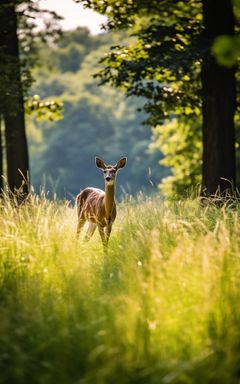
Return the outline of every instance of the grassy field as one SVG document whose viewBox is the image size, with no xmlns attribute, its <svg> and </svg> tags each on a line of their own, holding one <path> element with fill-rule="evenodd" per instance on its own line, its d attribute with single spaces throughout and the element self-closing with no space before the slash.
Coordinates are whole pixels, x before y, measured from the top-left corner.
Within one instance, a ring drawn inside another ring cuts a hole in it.
<svg viewBox="0 0 240 384">
<path fill-rule="evenodd" d="M 14 210 L 9 203 L 1 207 L 0 248 L 0 383 L 58 384 L 153 383 L 201 384 L 212 383 L 240 384 L 240 208 L 230 208 L 200 207 L 197 200 L 188 200 L 176 202 L 164 202 L 157 197 L 151 199 L 141 197 L 135 201 L 129 200 L 120 205 L 110 244 L 109 254 L 104 256 L 99 236 L 97 232 L 88 244 L 76 239 L 76 211 L 67 204 L 35 199 L 30 204 Z"/>
</svg>

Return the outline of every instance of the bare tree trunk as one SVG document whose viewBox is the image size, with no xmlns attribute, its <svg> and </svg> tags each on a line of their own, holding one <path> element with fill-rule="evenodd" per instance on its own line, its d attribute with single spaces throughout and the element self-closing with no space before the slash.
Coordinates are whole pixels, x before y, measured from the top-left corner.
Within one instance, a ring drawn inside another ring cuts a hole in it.
<svg viewBox="0 0 240 384">
<path fill-rule="evenodd" d="M 203 102 L 202 106 L 203 122 L 203 177 L 202 182 L 204 195 L 213 195 L 218 191 L 223 194 L 235 187 L 235 175 L 236 171 L 235 148 L 234 117 L 236 106 L 236 87 L 235 72 L 234 68 L 229 68 L 223 67 L 217 64 L 214 57 L 209 52 L 203 60 L 201 77 L 202 81 L 202 98 Z M 202 0 L 203 8 L 204 36 L 210 47 L 216 37 L 222 35 L 234 35 L 234 18 L 231 0 Z"/>
<path fill-rule="evenodd" d="M 28 183 L 25 182 L 29 177 L 29 168 L 28 151 L 25 131 L 24 104 L 20 68 L 19 50 L 17 32 L 17 19 L 14 2 L 11 0 L 1 0 L 0 22 L 1 34 L 1 52 L 5 60 L 3 67 L 5 80 L 4 99 L 3 111 L 5 126 L 6 148 L 7 170 L 8 185 L 11 192 L 21 189 L 22 194 L 28 194 Z"/>
</svg>

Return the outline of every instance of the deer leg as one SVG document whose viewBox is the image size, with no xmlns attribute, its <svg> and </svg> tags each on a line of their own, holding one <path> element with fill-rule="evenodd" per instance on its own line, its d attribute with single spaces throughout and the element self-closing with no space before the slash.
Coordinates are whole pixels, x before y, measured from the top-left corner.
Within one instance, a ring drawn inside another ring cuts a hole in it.
<svg viewBox="0 0 240 384">
<path fill-rule="evenodd" d="M 85 236 L 85 240 L 87 241 L 92 237 L 94 233 L 96 228 L 96 224 L 91 222 L 89 222 L 89 224 L 86 235 Z"/>
<path fill-rule="evenodd" d="M 82 218 L 79 218 L 77 228 L 77 238 L 78 238 L 82 228 L 84 225 L 86 220 Z"/>
<path fill-rule="evenodd" d="M 106 243 L 107 245 L 111 234 L 112 228 L 112 224 L 108 224 L 105 230 L 105 235 Z"/>
<path fill-rule="evenodd" d="M 98 228 L 99 232 L 103 245 L 104 249 L 105 249 L 107 245 L 106 238 L 104 230 L 104 227 L 100 225 L 98 225 Z"/>
</svg>

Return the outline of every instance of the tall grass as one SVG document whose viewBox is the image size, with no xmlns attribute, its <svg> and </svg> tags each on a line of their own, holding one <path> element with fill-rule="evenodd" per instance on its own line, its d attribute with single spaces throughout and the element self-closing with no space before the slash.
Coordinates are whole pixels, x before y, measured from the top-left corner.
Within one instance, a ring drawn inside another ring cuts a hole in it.
<svg viewBox="0 0 240 384">
<path fill-rule="evenodd" d="M 13 209 L 10 202 L 1 207 L 0 250 L 0 383 L 62 384 L 119 383 L 175 383 L 179 384 L 202 383 L 240 383 L 240 224 L 238 207 L 233 208 L 208 206 L 201 208 L 197 200 L 188 200 L 176 202 L 164 202 L 159 198 L 143 198 L 125 201 L 118 209 L 118 216 L 114 226 L 108 255 L 104 255 L 98 233 L 87 243 L 76 239 L 76 211 L 66 203 L 59 203 L 35 199 L 18 209 Z"/>
</svg>

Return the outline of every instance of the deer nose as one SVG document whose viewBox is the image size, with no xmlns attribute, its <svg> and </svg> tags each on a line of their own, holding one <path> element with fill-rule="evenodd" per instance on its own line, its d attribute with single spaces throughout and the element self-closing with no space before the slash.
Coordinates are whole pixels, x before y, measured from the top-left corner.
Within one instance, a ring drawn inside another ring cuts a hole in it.
<svg viewBox="0 0 240 384">
<path fill-rule="evenodd" d="M 106 178 L 106 181 L 110 181 L 111 179 L 108 175 Z"/>
</svg>

